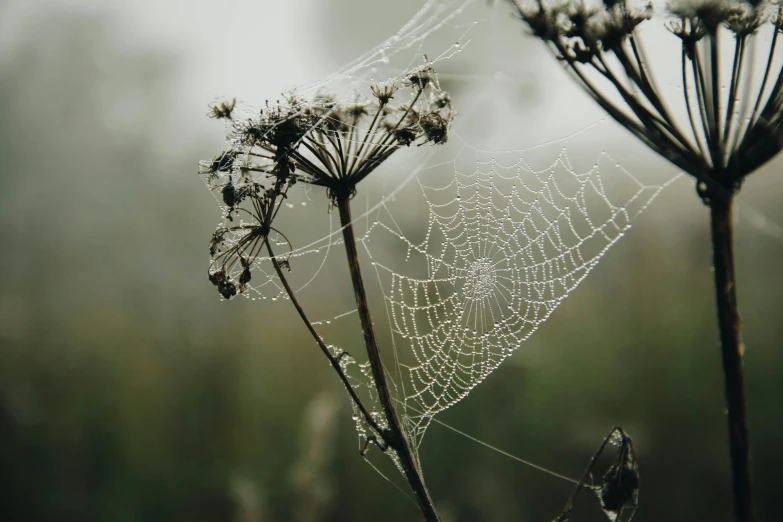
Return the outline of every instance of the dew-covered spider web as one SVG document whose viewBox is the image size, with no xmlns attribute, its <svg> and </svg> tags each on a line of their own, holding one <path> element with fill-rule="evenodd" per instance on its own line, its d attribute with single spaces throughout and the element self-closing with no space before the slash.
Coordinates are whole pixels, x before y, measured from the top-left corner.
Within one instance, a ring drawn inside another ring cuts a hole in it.
<svg viewBox="0 0 783 522">
<path fill-rule="evenodd" d="M 394 216 L 415 197 L 409 196 L 404 204 L 389 202 L 372 214 L 374 219 L 362 241 L 372 262 L 382 291 L 397 353 L 398 385 L 404 393 L 404 404 L 413 406 L 404 418 L 415 441 L 420 441 L 431 418 L 463 398 L 512 354 L 555 310 L 630 227 L 632 221 L 664 187 L 644 184 L 603 153 L 597 163 L 581 169 L 571 163 L 568 143 L 596 129 L 588 129 L 571 139 L 523 152 L 487 152 L 465 147 L 452 163 L 453 177 L 443 183 L 429 184 L 426 176 L 419 176 L 414 183 L 422 213 L 419 234 L 410 230 Z M 389 248 L 398 255 L 374 255 L 376 242 L 395 245 Z M 545 150 L 550 162 L 535 165 L 532 158 Z"/>
<path fill-rule="evenodd" d="M 324 81 L 296 89 L 296 95 L 311 99 L 328 93 L 331 100 L 355 102 L 357 94 L 366 97 L 376 82 L 401 82 L 409 71 L 425 64 L 433 66 L 440 88 L 449 91 L 456 115 L 446 144 L 403 147 L 359 185 L 352 203 L 359 255 L 386 370 L 408 435 L 418 450 L 431 419 L 464 398 L 519 348 L 548 318 L 630 228 L 633 221 L 677 175 L 673 169 L 656 168 L 657 177 L 625 167 L 625 147 L 634 146 L 634 154 L 645 154 L 643 147 L 632 142 L 599 112 L 553 118 L 519 102 L 532 89 L 541 95 L 564 84 L 571 94 L 581 95 L 546 52 L 522 34 L 521 26 L 483 1 L 430 0 L 394 35 Z M 354 387 L 383 426 L 349 278 L 339 220 L 323 188 L 300 183 L 291 189 L 269 236 L 294 291 L 324 342 L 339 360 Z M 252 260 L 252 278 L 240 292 L 253 300 L 291 302 L 265 251 Z M 374 434 L 355 409 L 354 419 L 361 437 L 368 439 Z M 413 103 L 410 92 L 394 94 L 398 104 Z M 537 59 L 552 72 L 529 77 L 539 67 Z M 236 263 L 230 276 L 238 280 L 244 267 Z M 258 111 L 252 105 L 237 108 L 248 115 Z M 234 173 L 218 172 L 239 187 Z M 241 230 L 241 218 L 230 223 Z M 225 216 L 228 210 L 216 191 Z M 580 101 L 592 110 L 590 99 Z M 314 346 L 312 357 L 321 357 Z"/>
</svg>

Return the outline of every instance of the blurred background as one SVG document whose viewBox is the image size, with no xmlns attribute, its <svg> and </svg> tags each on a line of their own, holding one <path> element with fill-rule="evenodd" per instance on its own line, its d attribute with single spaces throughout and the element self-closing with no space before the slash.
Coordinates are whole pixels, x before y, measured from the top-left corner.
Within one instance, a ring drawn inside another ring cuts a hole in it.
<svg viewBox="0 0 783 522">
<path fill-rule="evenodd" d="M 6 0 L 0 8 L 0 521 L 309 522 L 340 520 L 418 520 L 418 509 L 360 458 L 349 405 L 337 378 L 310 344 L 292 308 L 240 299 L 222 303 L 206 277 L 208 241 L 221 212 L 197 175 L 198 163 L 223 149 L 224 128 L 205 117 L 208 102 L 227 95 L 258 105 L 289 87 L 322 79 L 399 29 L 418 9 L 418 1 L 346 0 L 230 1 Z M 682 179 L 666 189 L 547 323 L 484 383 L 439 419 L 480 439 L 560 473 L 577 477 L 612 425 L 623 425 L 637 442 L 642 480 L 638 521 L 732 520 L 722 376 L 714 312 L 708 216 L 690 181 Z M 466 124 L 456 130 L 485 148 L 523 148 L 571 133 L 601 116 L 539 43 L 526 36 L 504 8 L 477 1 L 470 16 L 482 22 L 472 34 L 473 57 L 447 61 L 443 78 L 456 102 L 494 133 Z M 739 292 L 747 348 L 746 373 L 759 521 L 774 519 L 780 494 L 783 307 L 780 159 L 753 175 L 741 193 L 737 240 Z M 433 424 L 420 448 L 425 475 L 445 521 L 549 520 L 559 513 L 572 487 Z M 634 176 L 675 172 L 621 130 L 607 148 Z M 584 495 L 573 520 L 604 520 L 595 498 Z"/>
</svg>

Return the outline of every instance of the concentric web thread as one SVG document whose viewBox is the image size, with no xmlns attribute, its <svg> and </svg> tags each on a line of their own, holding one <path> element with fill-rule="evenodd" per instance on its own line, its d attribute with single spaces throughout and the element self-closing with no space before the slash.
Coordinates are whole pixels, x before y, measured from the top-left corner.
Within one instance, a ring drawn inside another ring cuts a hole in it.
<svg viewBox="0 0 783 522">
<path fill-rule="evenodd" d="M 398 384 L 410 409 L 405 416 L 409 432 L 419 444 L 430 419 L 466 396 L 508 357 L 544 322 L 630 227 L 632 221 L 666 185 L 644 185 L 604 152 L 598 162 L 579 172 L 568 156 L 567 140 L 544 147 L 555 153 L 551 164 L 536 168 L 520 153 L 479 151 L 466 146 L 454 161 L 454 176 L 443 185 L 429 185 L 421 174 L 416 181 L 422 205 L 426 207 L 426 233 L 420 241 L 403 231 L 392 205 L 384 205 L 362 240 L 372 260 L 384 298 L 397 354 Z M 402 253 L 395 265 L 374 254 L 374 244 L 398 242 L 390 249 Z"/>
<path fill-rule="evenodd" d="M 612 125 L 602 120 L 562 138 L 532 147 L 501 151 L 485 150 L 472 146 L 461 123 L 475 110 L 469 97 L 454 90 L 452 100 L 458 113 L 447 145 L 403 148 L 359 186 L 353 202 L 354 220 L 365 275 L 371 294 L 371 305 L 386 365 L 409 437 L 418 449 L 432 417 L 465 397 L 507 358 L 545 321 L 630 227 L 632 222 L 675 176 L 646 184 L 616 162 L 595 140 Z M 381 425 L 383 420 L 366 358 L 347 271 L 339 222 L 323 190 L 299 184 L 289 193 L 269 239 L 300 301 L 358 393 Z M 393 36 L 326 80 L 297 89 L 297 95 L 312 99 L 327 91 L 336 101 L 350 102 L 378 81 L 399 82 L 409 70 L 426 62 L 439 71 L 456 67 L 471 43 L 486 36 L 475 10 L 486 6 L 485 1 L 429 1 Z M 252 277 L 241 294 L 255 300 L 290 301 L 267 256 L 261 251 L 252 261 Z M 373 432 L 354 410 L 358 434 L 367 441 Z M 238 186 L 233 170 L 215 173 Z M 244 266 L 233 264 L 230 276 L 238 281 Z M 220 225 L 242 229 L 242 216 Z M 237 114 L 257 114 L 258 108 L 240 107 Z M 219 194 L 213 191 L 225 217 L 230 215 Z M 224 239 L 228 247 L 241 236 L 231 232 Z M 398 103 L 411 102 L 400 93 Z"/>
</svg>

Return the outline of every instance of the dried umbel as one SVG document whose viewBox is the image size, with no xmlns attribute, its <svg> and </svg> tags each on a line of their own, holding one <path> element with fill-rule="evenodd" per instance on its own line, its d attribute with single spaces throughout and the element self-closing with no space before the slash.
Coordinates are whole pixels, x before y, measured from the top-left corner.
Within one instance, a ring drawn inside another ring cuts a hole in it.
<svg viewBox="0 0 783 522">
<path fill-rule="evenodd" d="M 763 0 L 671 0 L 665 6 L 665 25 L 681 45 L 668 59 L 668 68 L 681 71 L 681 92 L 667 86 L 665 91 L 656 84 L 656 73 L 645 55 L 638 27 L 652 17 L 652 4 L 621 0 L 510 0 L 518 16 L 526 23 L 531 33 L 539 38 L 564 62 L 576 81 L 613 118 L 652 149 L 697 180 L 697 192 L 709 209 L 713 251 L 713 269 L 727 406 L 735 517 L 737 522 L 754 522 L 750 465 L 750 448 L 745 401 L 742 339 L 733 247 L 733 200 L 746 177 L 779 153 L 783 145 L 783 68 L 775 57 L 783 24 L 783 2 Z M 605 509 L 625 505 L 636 487 L 634 474 L 619 466 L 608 474 L 601 496 Z M 754 73 L 755 52 L 760 50 L 763 69 Z M 676 104 L 682 111 L 670 110 Z"/>
<path fill-rule="evenodd" d="M 434 522 L 439 520 L 419 467 L 418 461 L 397 414 L 381 359 L 361 273 L 350 205 L 358 184 L 400 148 L 429 143 L 445 144 L 454 114 L 448 93 L 441 91 L 432 67 L 427 64 L 406 75 L 402 82 L 374 85 L 365 93 L 357 93 L 344 101 L 323 93 L 308 101 L 293 94 L 283 103 L 267 107 L 248 119 L 235 118 L 235 101 L 216 103 L 210 107 L 209 117 L 227 120 L 230 124 L 229 148 L 214 158 L 201 163 L 201 171 L 213 191 L 219 194 L 225 209 L 225 219 L 213 234 L 209 247 L 212 260 L 208 277 L 225 300 L 244 292 L 252 279 L 252 268 L 264 249 L 275 271 L 279 283 L 317 344 L 339 376 L 367 428 L 364 432 L 368 445 L 371 441 L 393 458 L 406 478 L 427 520 Z M 349 270 L 374 386 L 383 414 L 370 413 L 356 393 L 344 370 L 344 351 L 337 355 L 330 350 L 303 309 L 289 283 L 284 268 L 291 268 L 286 257 L 278 257 L 274 251 L 280 243 L 292 247 L 285 235 L 273 226 L 291 189 L 297 182 L 324 188 L 330 202 L 338 209 Z"/>
<path fill-rule="evenodd" d="M 313 185 L 324 187 L 331 198 L 343 193 L 353 193 L 357 184 L 364 179 L 401 147 L 427 143 L 441 144 L 447 141 L 449 128 L 454 115 L 447 95 L 440 90 L 431 67 L 426 66 L 411 73 L 402 85 L 391 83 L 371 86 L 369 98 L 358 94 L 347 102 L 334 100 L 331 96 L 322 94 L 302 109 L 304 116 L 312 120 L 311 128 L 302 137 L 299 147 L 291 151 L 290 157 L 297 180 Z M 396 100 L 404 102 L 395 105 Z"/>
<path fill-rule="evenodd" d="M 276 242 L 286 244 L 289 240 L 272 225 L 292 186 L 298 182 L 323 187 L 331 199 L 353 195 L 358 184 L 400 148 L 428 143 L 445 144 L 454 114 L 448 94 L 440 89 L 432 66 L 426 65 L 410 72 L 402 82 L 373 85 L 364 93 L 356 93 L 346 102 L 322 92 L 309 101 L 294 95 L 288 96 L 284 102 L 264 107 L 254 117 L 236 119 L 234 99 L 210 105 L 209 117 L 227 120 L 229 124 L 228 149 L 200 165 L 210 189 L 218 193 L 225 206 L 225 220 L 214 233 L 209 247 L 212 260 L 210 279 L 225 299 L 245 291 L 250 280 L 253 264 L 268 244 L 270 232 L 275 235 Z"/>
<path fill-rule="evenodd" d="M 781 22 L 781 4 L 760 0 L 676 0 L 666 3 L 664 22 L 674 37 L 681 41 L 681 49 L 669 62 L 681 70 L 682 88 L 679 100 L 669 99 L 655 83 L 655 72 L 645 54 L 637 27 L 653 17 L 653 3 L 624 0 L 510 0 L 517 14 L 527 25 L 532 34 L 545 41 L 558 58 L 565 62 L 576 80 L 610 115 L 651 148 L 702 182 L 700 190 L 704 198 L 710 190 L 735 191 L 746 176 L 777 154 L 783 146 L 782 110 L 783 106 L 783 77 L 780 70 L 772 70 Z M 762 82 L 752 79 L 751 41 L 765 25 L 771 25 L 773 34 L 768 43 L 759 38 L 767 59 Z M 733 68 L 727 71 L 721 71 L 721 53 L 731 53 Z M 685 114 L 674 114 L 668 109 L 676 103 L 685 105 Z"/>
</svg>

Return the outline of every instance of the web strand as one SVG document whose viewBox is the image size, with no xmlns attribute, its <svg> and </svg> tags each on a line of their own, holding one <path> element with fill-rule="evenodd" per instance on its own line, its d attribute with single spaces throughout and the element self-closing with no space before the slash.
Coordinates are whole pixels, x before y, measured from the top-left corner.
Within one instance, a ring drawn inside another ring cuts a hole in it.
<svg viewBox="0 0 783 522">
<path fill-rule="evenodd" d="M 459 116 L 468 118 L 490 94 L 496 74 L 473 92 L 456 90 L 453 101 L 458 113 L 445 146 L 403 148 L 358 187 L 365 208 L 353 218 L 362 261 L 375 276 L 373 307 L 386 311 L 387 325 L 382 349 L 406 429 L 417 449 L 436 415 L 463 399 L 519 348 L 551 315 L 629 229 L 633 221 L 677 175 L 671 172 L 664 180 L 642 181 L 599 147 L 595 140 L 612 124 L 600 119 L 563 137 L 523 148 L 497 150 L 474 146 Z M 286 275 L 323 338 L 368 408 L 377 407 L 377 395 L 367 361 L 357 354 L 347 354 L 342 347 L 362 345 L 355 306 L 340 282 L 345 277 L 342 232 L 321 188 L 297 185 L 287 195 L 268 241 L 290 273 Z M 297 89 L 297 96 L 357 103 L 356 93 L 367 93 L 377 82 L 401 82 L 405 71 L 424 63 L 448 70 L 494 31 L 466 9 L 484 6 L 482 1 L 429 1 L 389 39 L 325 80 Z M 259 244 L 249 244 L 253 275 L 241 294 L 254 300 L 288 301 L 286 292 Z M 225 215 L 226 246 L 242 240 L 244 215 L 232 218 L 218 193 L 213 192 Z M 347 151 L 363 150 L 367 133 L 348 122 L 344 146 Z M 481 76 L 452 69 L 433 81 L 472 81 Z M 493 450 L 565 480 L 571 480 L 447 427 Z M 354 414 L 358 435 L 366 440 L 374 435 L 361 416 Z M 246 267 L 241 262 L 227 266 L 228 276 L 238 281 Z M 270 106 L 237 108 L 239 118 L 275 108 Z M 237 183 L 233 173 L 219 171 L 225 182 Z M 233 159 L 238 165 L 257 151 Z M 413 103 L 400 92 L 399 104 Z M 328 307 L 323 306 L 322 292 L 330 296 Z M 252 180 L 264 183 L 264 172 Z M 515 75 L 502 74 L 504 84 Z"/>
</svg>

